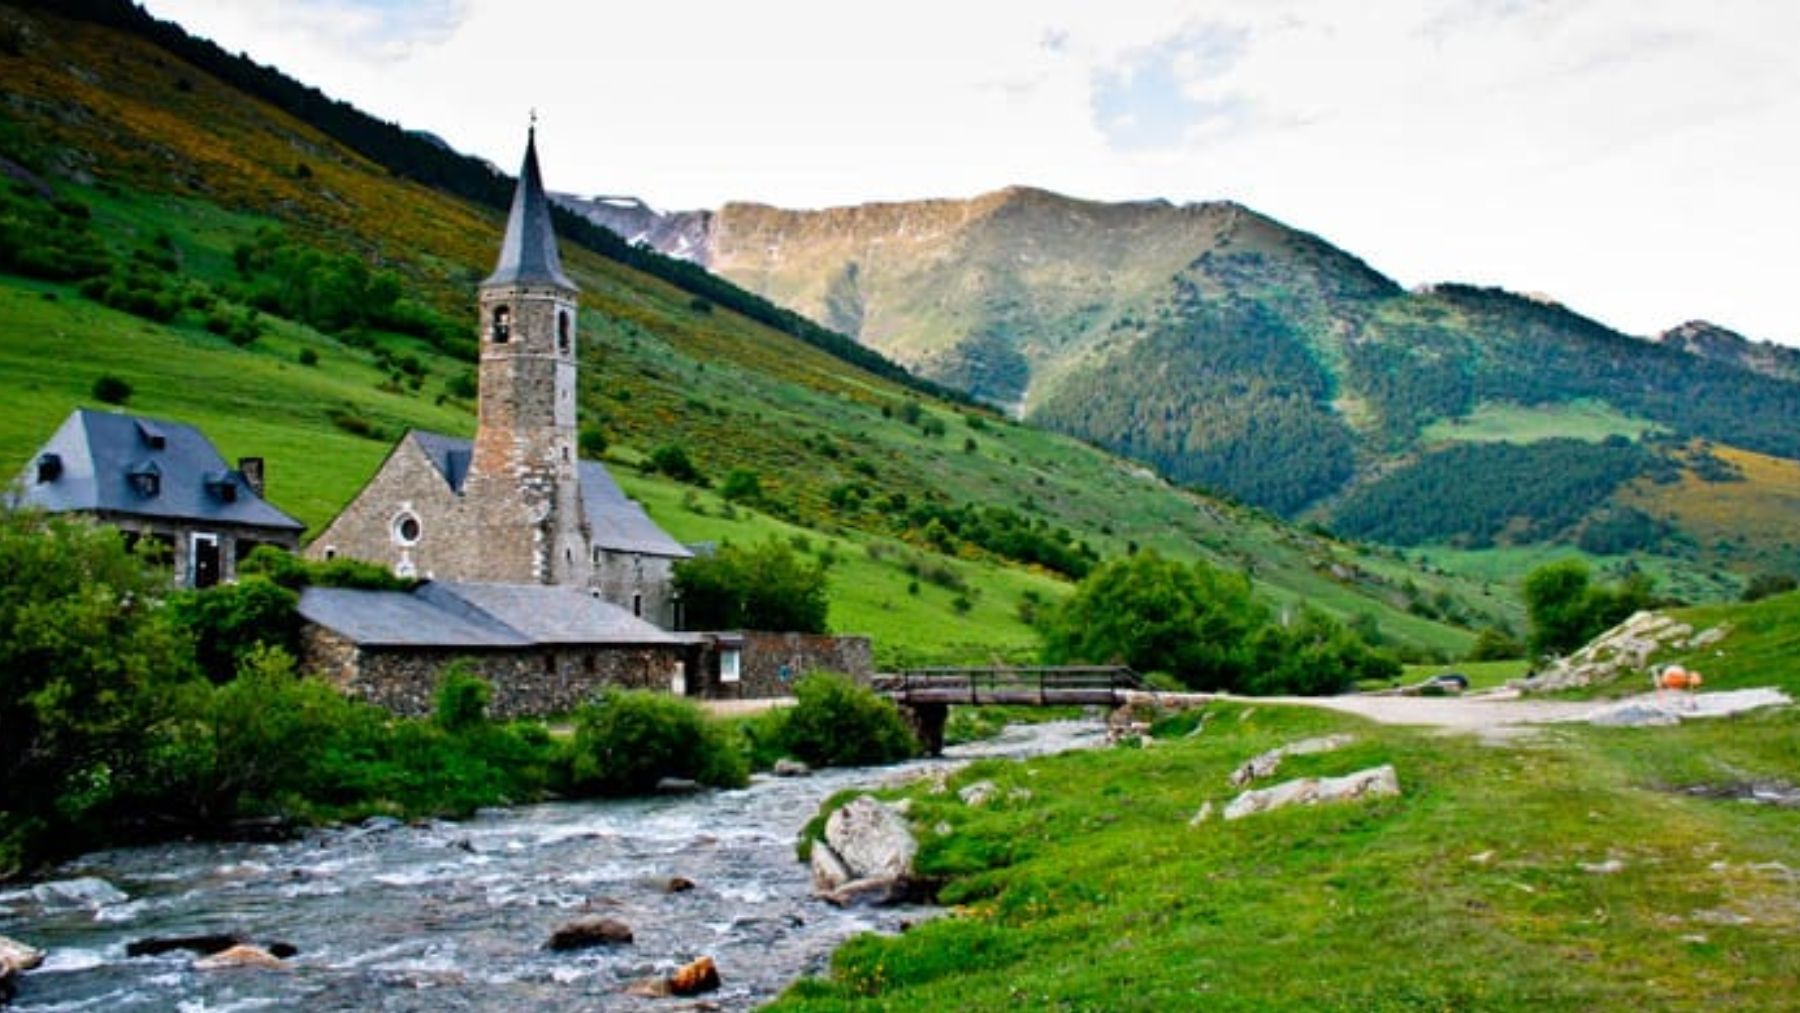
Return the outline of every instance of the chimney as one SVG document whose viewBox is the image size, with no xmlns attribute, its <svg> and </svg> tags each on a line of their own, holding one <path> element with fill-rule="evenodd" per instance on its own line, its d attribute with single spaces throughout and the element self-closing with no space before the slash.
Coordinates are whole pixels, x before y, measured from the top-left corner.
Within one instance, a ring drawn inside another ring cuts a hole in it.
<svg viewBox="0 0 1800 1013">
<path fill-rule="evenodd" d="M 264 497 L 265 477 L 264 459 L 260 457 L 243 457 L 238 459 L 237 469 L 242 476 L 246 485 L 259 498 Z"/>
</svg>

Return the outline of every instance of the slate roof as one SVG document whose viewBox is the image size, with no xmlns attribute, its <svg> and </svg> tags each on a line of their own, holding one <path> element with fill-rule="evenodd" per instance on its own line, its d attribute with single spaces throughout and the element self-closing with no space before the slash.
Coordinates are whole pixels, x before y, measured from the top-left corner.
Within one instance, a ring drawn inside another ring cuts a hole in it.
<svg viewBox="0 0 1800 1013">
<path fill-rule="evenodd" d="M 88 409 L 75 410 L 28 464 L 16 485 L 18 503 L 55 512 L 74 511 L 103 512 L 161 519 L 250 526 L 299 533 L 305 526 L 259 497 L 197 428 L 182 423 Z M 45 469 L 46 455 L 54 455 L 55 466 Z"/>
<path fill-rule="evenodd" d="M 563 272 L 553 230 L 549 202 L 544 190 L 535 149 L 535 128 L 528 133 L 528 142 L 495 271 L 482 284 L 486 286 L 513 284 L 550 284 L 572 291 L 578 291 L 577 286 Z"/>
<path fill-rule="evenodd" d="M 536 646 L 617 645 L 681 645 L 692 638 L 671 634 L 581 590 L 561 586 L 427 582 L 411 592 L 308 587 L 302 594 L 299 609 L 302 618 L 339 634 L 359 646 L 441 648 L 519 648 Z"/>
<path fill-rule="evenodd" d="M 584 511 L 592 532 L 594 546 L 606 550 L 677 559 L 691 558 L 693 553 L 657 525 L 638 504 L 627 496 L 601 463 L 590 461 L 579 461 L 578 472 Z M 414 429 L 408 435 L 428 458 L 453 491 L 460 493 L 468 474 L 472 452 L 472 441 Z"/>
</svg>

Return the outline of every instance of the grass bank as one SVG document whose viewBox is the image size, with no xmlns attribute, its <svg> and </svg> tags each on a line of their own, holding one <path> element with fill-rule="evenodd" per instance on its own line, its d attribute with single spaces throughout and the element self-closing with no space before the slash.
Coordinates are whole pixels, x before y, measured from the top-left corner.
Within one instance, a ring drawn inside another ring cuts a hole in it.
<svg viewBox="0 0 1800 1013">
<path fill-rule="evenodd" d="M 895 938 L 859 937 L 838 951 L 828 977 L 799 982 L 774 1008 L 791 1011 L 835 1010 L 870 1004 L 886 1009 L 1460 1009 L 1789 1008 L 1799 977 L 1800 884 L 1800 812 L 1703 797 L 1680 790 L 1718 778 L 1723 770 L 1690 759 L 1731 747 L 1729 764 L 1793 783 L 1800 775 L 1793 745 L 1800 723 L 1791 711 L 1668 730 L 1559 729 L 1505 749 L 1308 710 L 1224 705 L 1210 709 L 1200 734 L 1179 730 L 1151 747 L 972 765 L 951 782 L 996 779 L 1002 801 L 978 810 L 914 786 L 912 820 L 924 833 L 920 868 L 950 878 L 943 896 L 952 913 Z M 1275 780 L 1394 763 L 1405 794 L 1375 802 L 1278 811 L 1235 821 L 1188 822 L 1204 803 L 1230 799 L 1229 771 L 1262 750 L 1329 731 L 1351 731 L 1357 741 L 1341 752 L 1288 759 Z"/>
</svg>

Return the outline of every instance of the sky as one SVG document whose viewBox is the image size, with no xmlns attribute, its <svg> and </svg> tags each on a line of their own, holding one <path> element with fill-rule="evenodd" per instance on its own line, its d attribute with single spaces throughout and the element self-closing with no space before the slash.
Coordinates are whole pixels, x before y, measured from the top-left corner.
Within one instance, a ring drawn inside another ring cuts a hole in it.
<svg viewBox="0 0 1800 1013">
<path fill-rule="evenodd" d="M 1548 296 L 1626 332 L 1647 335 L 1698 317 L 1758 338 L 1799 346 L 1800 202 L 1800 3 L 1784 0 L 916 0 L 896 4 L 826 0 L 578 2 L 567 0 L 147 0 L 149 11 L 378 115 L 516 171 L 528 116 L 536 110 L 544 175 L 552 190 L 638 197 L 663 210 L 711 207 L 736 199 L 805 208 L 932 197 L 967 197 L 1019 183 L 1092 199 L 1234 200 L 1329 240 L 1407 286 L 1455 280 Z"/>
</svg>

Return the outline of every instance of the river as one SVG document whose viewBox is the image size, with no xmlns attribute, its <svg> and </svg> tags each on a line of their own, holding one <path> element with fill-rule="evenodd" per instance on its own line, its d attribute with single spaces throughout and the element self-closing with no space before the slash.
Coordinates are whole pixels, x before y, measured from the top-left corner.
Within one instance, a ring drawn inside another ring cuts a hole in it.
<svg viewBox="0 0 1800 1013">
<path fill-rule="evenodd" d="M 484 812 L 467 821 L 406 825 L 387 820 L 314 832 L 282 843 L 181 843 L 89 853 L 57 870 L 62 886 L 39 884 L 0 893 L 0 932 L 49 951 L 45 966 L 23 977 L 12 1008 L 19 1011 L 132 1010 L 207 1013 L 253 1010 L 573 1010 L 681 1008 L 690 1001 L 640 999 L 623 995 L 625 985 L 706 954 L 715 960 L 724 985 L 701 999 L 723 1009 L 746 1009 L 769 1000 L 797 977 L 825 972 L 833 948 L 860 931 L 894 932 L 934 912 L 924 908 L 838 910 L 811 897 L 809 870 L 794 857 L 796 834 L 828 795 L 986 756 L 1027 757 L 1098 744 L 1103 733 L 1097 721 L 1010 727 L 1000 739 L 947 749 L 945 757 L 889 768 L 822 771 L 800 779 L 758 778 L 746 789 L 631 800 L 544 804 Z M 194 970 L 189 952 L 128 958 L 126 944 L 146 937 L 235 932 L 258 943 L 283 942 L 298 948 L 287 969 Z M 551 953 L 543 946 L 556 925 L 587 914 L 621 919 L 636 937 L 628 947 Z M 675 877 L 692 881 L 693 889 L 670 892 Z"/>
</svg>

